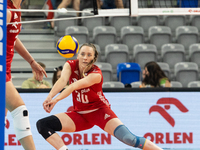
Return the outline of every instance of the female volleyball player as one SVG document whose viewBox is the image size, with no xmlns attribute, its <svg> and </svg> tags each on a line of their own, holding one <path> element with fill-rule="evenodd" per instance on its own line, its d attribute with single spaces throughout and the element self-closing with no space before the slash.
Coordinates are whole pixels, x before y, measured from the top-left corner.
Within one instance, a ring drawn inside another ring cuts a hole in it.
<svg viewBox="0 0 200 150">
<path fill-rule="evenodd" d="M 29 117 L 28 111 L 23 101 L 18 92 L 14 86 L 11 80 L 11 64 L 13 57 L 14 53 L 14 49 L 28 62 L 37 75 L 37 77 L 40 81 L 42 79 L 43 75 L 47 76 L 45 71 L 44 70 L 33 58 L 21 42 L 17 37 L 21 29 L 21 24 L 17 23 L 21 21 L 21 12 L 16 12 L 7 10 L 7 23 L 14 22 L 14 24 L 11 24 L 7 25 L 7 50 L 6 55 L 7 53 L 6 60 L 6 108 L 10 111 L 13 118 L 14 127 L 16 136 L 24 148 L 24 149 L 29 150 L 33 150 L 37 149 L 35 147 L 30 128 Z M 7 0 L 7 8 L 10 9 L 19 9 L 22 0 Z"/>
<path fill-rule="evenodd" d="M 138 147 L 142 149 L 149 150 L 162 150 L 160 148 L 150 141 L 142 137 L 139 137 L 131 133 L 127 128 L 118 118 L 115 114 L 110 108 L 110 105 L 108 101 L 105 97 L 102 91 L 103 76 L 101 71 L 94 63 L 97 59 L 98 53 L 94 45 L 85 43 L 81 47 L 79 53 L 76 60 L 70 60 L 65 63 L 60 77 L 53 87 L 43 104 L 44 110 L 49 114 L 57 102 L 63 99 L 68 96 L 72 93 L 73 97 L 74 110 L 70 112 L 61 113 L 54 115 L 41 119 L 37 123 L 37 128 L 39 133 L 53 146 L 58 150 L 66 150 L 67 148 L 63 142 L 62 138 L 54 131 L 69 132 L 75 132 L 85 130 L 91 128 L 95 125 L 99 126 L 103 130 L 114 136 L 124 143 L 134 147 Z M 61 93 L 57 97 L 53 99 L 53 97 L 63 89 L 68 81 L 70 81 L 70 85 Z"/>
<path fill-rule="evenodd" d="M 171 84 L 169 80 L 163 71 L 157 63 L 153 61 L 146 63 L 143 71 L 143 80 L 141 85 L 139 86 L 142 87 L 171 87 Z"/>
</svg>

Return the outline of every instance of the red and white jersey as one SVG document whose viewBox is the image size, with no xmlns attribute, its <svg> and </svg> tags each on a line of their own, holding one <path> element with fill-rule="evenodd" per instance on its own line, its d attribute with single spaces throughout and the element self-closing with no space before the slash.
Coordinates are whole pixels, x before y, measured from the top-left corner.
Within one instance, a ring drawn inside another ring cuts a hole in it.
<svg viewBox="0 0 200 150">
<path fill-rule="evenodd" d="M 102 90 L 103 78 L 101 70 L 95 65 L 93 65 L 91 69 L 87 72 L 86 71 L 85 76 L 87 76 L 92 73 L 97 73 L 101 74 L 102 78 L 101 82 L 93 85 L 89 87 L 78 90 L 76 90 L 72 92 L 74 108 L 75 111 L 79 111 L 92 110 L 103 107 L 110 107 L 110 105 L 108 101 L 105 97 Z M 70 84 L 75 82 L 80 79 L 81 76 L 79 71 L 79 67 L 78 65 L 79 61 L 77 60 L 68 60 L 70 61 L 66 61 L 70 64 L 72 73 L 69 80 Z"/>
<path fill-rule="evenodd" d="M 15 22 L 15 24 L 13 24 L 7 25 L 7 51 L 6 62 L 7 72 L 10 72 L 11 67 L 11 63 L 14 55 L 14 45 L 18 35 L 20 33 L 21 29 L 21 24 L 17 23 L 20 22 L 21 22 L 21 12 L 15 12 L 11 11 L 11 21 L 9 22 Z M 7 9 L 16 9 L 12 2 L 11 1 L 7 1 Z"/>
</svg>

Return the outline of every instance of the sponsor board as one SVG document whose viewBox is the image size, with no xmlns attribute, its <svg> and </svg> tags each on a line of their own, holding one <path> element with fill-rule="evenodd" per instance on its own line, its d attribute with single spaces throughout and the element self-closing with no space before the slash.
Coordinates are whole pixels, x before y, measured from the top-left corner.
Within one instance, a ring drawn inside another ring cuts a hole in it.
<svg viewBox="0 0 200 150">
<path fill-rule="evenodd" d="M 194 149 L 200 149 L 199 141 L 200 139 L 200 132 L 199 128 L 200 120 L 200 108 L 199 110 L 200 102 L 199 100 L 200 92 L 121 92 L 117 93 L 107 92 L 104 94 L 111 104 L 112 109 L 120 119 L 135 135 L 144 136 L 162 148 L 172 148 L 181 149 L 185 148 Z M 80 149 L 135 149 L 119 141 L 114 137 L 108 134 L 96 126 L 91 129 L 80 132 L 70 133 L 59 133 L 68 148 L 77 150 Z M 53 111 L 49 114 L 43 110 L 42 104 L 48 94 L 46 93 L 19 93 L 25 102 L 30 113 L 30 119 L 34 141 L 38 150 L 55 149 L 49 144 L 48 144 L 36 130 L 36 124 L 37 120 L 50 115 L 62 112 L 65 112 L 72 104 L 71 96 L 57 103 Z M 18 142 L 14 133 L 11 116 L 9 112 L 8 117 L 9 126 L 5 130 L 5 150 L 18 150 L 22 149 L 20 143 Z"/>
</svg>

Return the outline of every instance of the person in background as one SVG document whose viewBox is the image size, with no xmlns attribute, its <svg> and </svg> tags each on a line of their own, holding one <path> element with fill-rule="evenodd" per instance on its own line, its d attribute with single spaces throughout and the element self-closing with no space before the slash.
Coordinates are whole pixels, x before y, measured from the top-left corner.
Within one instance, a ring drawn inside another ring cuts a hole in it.
<svg viewBox="0 0 200 150">
<path fill-rule="evenodd" d="M 64 8 L 66 8 L 70 5 L 72 5 L 73 9 L 77 11 L 81 10 L 80 9 L 80 0 L 62 0 L 60 4 L 58 5 L 57 9 Z M 52 1 L 54 0 L 50 0 Z"/>
<path fill-rule="evenodd" d="M 58 80 L 54 85 L 46 99 L 43 103 L 43 107 L 46 112 L 50 113 L 56 104 L 56 103 L 72 94 L 73 100 L 73 108 L 71 111 L 59 113 L 59 114 L 49 116 L 38 120 L 36 124 L 38 131 L 43 137 L 46 141 L 50 143 L 55 149 L 60 150 L 69 150 L 65 144 L 60 136 L 55 131 L 68 132 L 77 132 L 89 129 L 96 125 L 122 142 L 130 146 L 146 150 L 163 150 L 146 138 L 137 136 L 131 133 L 128 129 L 120 120 L 112 110 L 111 110 L 109 102 L 106 98 L 102 91 L 103 77 L 102 73 L 99 67 L 94 64 L 97 60 L 98 54 L 96 47 L 92 44 L 85 43 L 81 46 L 76 60 L 69 60 L 65 63 L 62 71 L 61 76 Z M 57 96 L 56 95 L 64 88 L 68 81 L 70 82 L 70 85 Z"/>
<path fill-rule="evenodd" d="M 101 7 L 103 9 L 109 9 L 120 8 L 124 8 L 123 1 L 124 0 L 102 0 L 103 3 Z"/>
<path fill-rule="evenodd" d="M 63 68 L 64 67 L 60 66 L 56 68 L 54 68 L 54 71 L 52 80 L 52 84 L 53 86 L 60 77 L 61 77 L 61 73 Z"/>
<path fill-rule="evenodd" d="M 123 1 L 121 0 L 96 0 L 97 4 L 97 8 L 100 9 L 107 9 L 120 8 L 124 8 L 123 3 Z M 85 0 L 81 0 L 80 6 L 80 10 L 82 10 L 88 8 L 93 8 L 93 1 Z"/>
<path fill-rule="evenodd" d="M 171 85 L 170 81 L 160 67 L 156 62 L 152 61 L 147 63 L 146 62 L 143 72 L 143 80 L 141 85 L 140 86 L 141 88 L 148 87 L 171 87 Z"/>
<path fill-rule="evenodd" d="M 81 10 L 80 9 L 80 0 L 51 0 L 51 2 L 53 9 L 63 9 L 69 7 L 71 4 L 73 8 L 73 9 L 77 11 Z M 51 27 L 54 28 L 54 21 L 51 21 Z M 77 13 L 77 16 L 79 16 L 79 13 Z"/>
<path fill-rule="evenodd" d="M 33 77 L 28 79 L 23 82 L 21 88 L 31 89 L 35 89 L 38 88 L 36 89 L 47 88 L 51 88 L 51 84 L 47 81 L 45 81 L 42 77 L 42 80 L 38 80 L 36 77 L 37 75 L 35 71 L 33 70 L 32 69 Z M 46 67 L 45 64 L 44 64 L 40 62 L 37 63 L 45 70 Z"/>
<path fill-rule="evenodd" d="M 54 71 L 52 81 L 52 85 L 54 85 L 61 76 L 61 73 L 63 68 L 64 67 L 60 66 L 56 68 L 54 68 Z M 69 85 L 69 82 L 67 82 L 67 84 L 65 88 Z"/>
<path fill-rule="evenodd" d="M 91 0 L 81 0 L 80 3 L 80 9 L 81 11 L 85 9 L 92 8 L 93 8 L 93 1 Z M 103 5 L 102 0 L 96 0 L 98 10 L 99 9 L 101 9 L 102 3 Z"/>
</svg>

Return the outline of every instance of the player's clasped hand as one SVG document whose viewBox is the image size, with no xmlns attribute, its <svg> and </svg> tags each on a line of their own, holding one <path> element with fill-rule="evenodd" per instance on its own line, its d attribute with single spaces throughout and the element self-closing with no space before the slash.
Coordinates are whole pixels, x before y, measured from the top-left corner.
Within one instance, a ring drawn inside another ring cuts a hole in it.
<svg viewBox="0 0 200 150">
<path fill-rule="evenodd" d="M 55 99 L 51 100 L 53 99 L 47 98 L 43 103 L 43 107 L 46 112 L 49 113 L 50 113 L 53 108 L 57 102 Z"/>
</svg>

